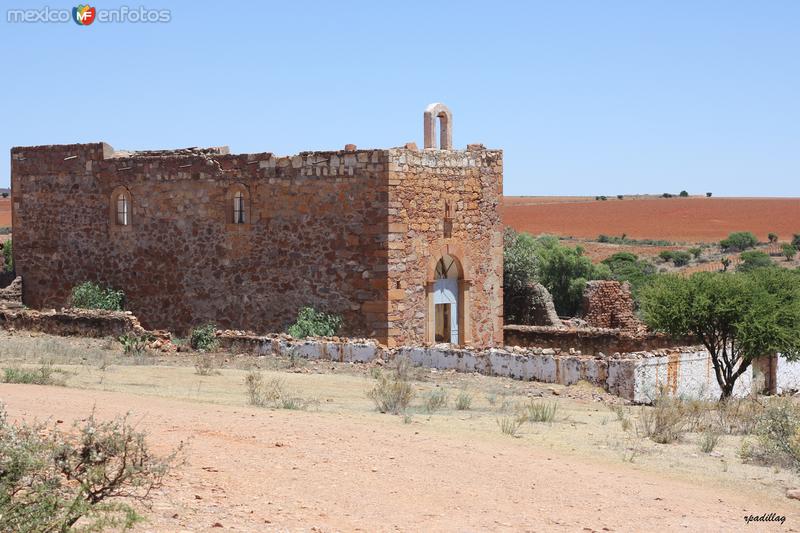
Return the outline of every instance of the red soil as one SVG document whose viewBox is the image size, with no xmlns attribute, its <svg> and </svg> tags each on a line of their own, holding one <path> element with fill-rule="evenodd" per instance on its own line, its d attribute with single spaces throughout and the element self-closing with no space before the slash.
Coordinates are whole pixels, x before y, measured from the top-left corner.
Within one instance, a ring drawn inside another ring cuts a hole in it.
<svg viewBox="0 0 800 533">
<path fill-rule="evenodd" d="M 7 227 L 11 226 L 11 203 L 9 198 L 4 199 L 0 198 L 0 227 Z"/>
<path fill-rule="evenodd" d="M 503 222 L 517 230 L 537 234 L 545 233 L 580 238 L 596 238 L 600 234 L 618 236 L 625 234 L 632 239 L 658 239 L 679 242 L 716 242 L 734 231 L 751 231 L 761 240 L 766 241 L 768 232 L 775 232 L 782 241 L 790 239 L 793 233 L 800 233 L 800 198 L 711 198 L 699 197 L 663 199 L 659 198 L 609 198 L 606 202 L 582 198 L 548 197 L 505 197 L 502 212 Z"/>
</svg>

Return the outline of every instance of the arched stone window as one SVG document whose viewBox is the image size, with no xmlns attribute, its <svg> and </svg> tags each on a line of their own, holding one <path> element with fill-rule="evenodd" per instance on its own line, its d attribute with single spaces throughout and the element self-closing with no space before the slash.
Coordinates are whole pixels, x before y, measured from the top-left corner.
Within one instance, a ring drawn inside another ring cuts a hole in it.
<svg viewBox="0 0 800 533">
<path fill-rule="evenodd" d="M 130 227 L 132 222 L 132 201 L 130 191 L 125 187 L 121 186 L 114 189 L 111 195 L 110 202 L 110 221 L 113 226 L 122 227 Z"/>
<path fill-rule="evenodd" d="M 440 131 L 440 149 L 445 150 L 452 150 L 452 114 L 445 104 L 437 103 L 433 103 L 428 106 L 424 113 L 424 149 L 436 148 L 436 120 L 439 119 Z"/>
<path fill-rule="evenodd" d="M 250 193 L 245 185 L 238 183 L 231 186 L 228 190 L 226 196 L 226 215 L 227 223 L 232 224 L 249 224 L 251 219 Z"/>
</svg>

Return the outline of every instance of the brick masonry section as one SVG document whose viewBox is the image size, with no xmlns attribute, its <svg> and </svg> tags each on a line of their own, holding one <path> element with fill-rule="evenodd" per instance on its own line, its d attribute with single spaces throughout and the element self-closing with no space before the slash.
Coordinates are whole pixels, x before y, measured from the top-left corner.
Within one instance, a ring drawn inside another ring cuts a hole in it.
<svg viewBox="0 0 800 533">
<path fill-rule="evenodd" d="M 581 311 L 582 316 L 590 327 L 619 329 L 629 332 L 642 332 L 646 329 L 644 325 L 635 315 L 635 303 L 631 293 L 630 283 L 624 282 L 597 280 L 587 282 L 583 295 Z"/>
<path fill-rule="evenodd" d="M 404 148 L 307 152 L 284 158 L 268 153 L 229 155 L 226 149 L 191 149 L 170 151 L 116 152 L 105 143 L 13 148 L 11 152 L 15 267 L 24 280 L 23 300 L 31 308 L 57 308 L 68 305 L 70 289 L 83 281 L 92 280 L 126 291 L 127 305 L 148 329 L 167 329 L 181 333 L 198 324 L 212 321 L 222 327 L 262 332 L 284 330 L 303 305 L 344 316 L 344 335 L 374 338 L 388 345 L 427 342 L 433 339 L 431 288 L 435 264 L 444 253 L 457 258 L 463 268 L 460 285 L 463 308 L 462 344 L 493 347 L 502 343 L 502 239 L 499 207 L 502 197 L 502 152 L 471 144 L 468 150 L 417 150 L 413 143 Z M 116 225 L 112 200 L 122 190 L 130 200 L 130 226 Z M 246 215 L 244 224 L 233 224 L 233 196 L 242 191 Z"/>
</svg>

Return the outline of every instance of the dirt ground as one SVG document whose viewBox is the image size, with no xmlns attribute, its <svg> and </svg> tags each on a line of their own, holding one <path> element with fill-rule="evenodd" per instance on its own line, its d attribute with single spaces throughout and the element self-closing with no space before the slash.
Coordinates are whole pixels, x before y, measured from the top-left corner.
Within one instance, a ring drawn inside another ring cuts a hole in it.
<svg viewBox="0 0 800 533">
<path fill-rule="evenodd" d="M 787 487 L 800 486 L 795 474 L 741 463 L 735 453 L 742 439 L 725 435 L 713 454 L 700 453 L 694 434 L 675 445 L 659 445 L 623 430 L 608 406 L 621 401 L 587 385 L 564 387 L 476 375 L 418 369 L 414 385 L 418 394 L 408 418 L 377 413 L 365 393 L 374 383 L 371 366 L 218 354 L 213 356 L 220 367 L 218 375 L 199 376 L 192 365 L 195 356 L 124 357 L 112 340 L 66 339 L 34 334 L 0 332 L 0 365 L 4 367 L 35 364 L 45 356 L 63 372 L 67 387 L 0 384 L 0 399 L 13 419 L 62 420 L 64 427 L 94 410 L 99 417 L 108 418 L 128 412 L 161 454 L 187 441 L 186 463 L 174 470 L 145 513 L 149 520 L 137 531 L 272 531 L 276 530 L 361 531 L 621 531 L 666 530 L 730 531 L 744 529 L 744 516 L 774 512 L 787 517 L 781 531 L 800 531 L 800 504 L 783 496 Z M 243 381 L 248 367 L 259 366 L 267 377 L 281 377 L 288 388 L 316 401 L 308 411 L 267 409 L 248 406 Z M 558 410 L 554 423 L 526 424 L 517 439 L 501 433 L 498 427 L 505 403 L 530 400 L 556 402 Z M 421 407 L 426 394 L 441 387 L 450 392 L 449 407 L 431 414 Z M 451 398 L 460 390 L 475 396 L 470 411 L 454 410 Z M 625 406 L 633 418 L 642 408 Z"/>
<path fill-rule="evenodd" d="M 502 212 L 503 222 L 517 230 L 538 234 L 545 233 L 593 240 L 600 234 L 619 236 L 623 234 L 635 239 L 659 239 L 674 242 L 717 242 L 733 231 L 751 231 L 760 239 L 766 241 L 768 233 L 773 232 L 779 235 L 781 241 L 789 241 L 793 233 L 800 233 L 800 198 L 710 198 L 700 197 L 678 198 L 623 198 L 609 197 L 607 201 L 597 201 L 592 198 L 546 197 L 505 197 Z"/>
</svg>

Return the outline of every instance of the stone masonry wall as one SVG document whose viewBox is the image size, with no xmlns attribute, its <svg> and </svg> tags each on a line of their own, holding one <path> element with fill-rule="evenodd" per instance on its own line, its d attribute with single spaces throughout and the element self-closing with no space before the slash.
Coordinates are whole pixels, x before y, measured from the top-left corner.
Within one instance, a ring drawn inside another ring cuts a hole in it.
<svg viewBox="0 0 800 533">
<path fill-rule="evenodd" d="M 466 151 L 389 149 L 389 268 L 391 281 L 395 284 L 389 291 L 389 328 L 400 344 L 414 344 L 432 342 L 432 322 L 425 320 L 432 315 L 428 293 L 432 288 L 436 263 L 445 253 L 458 260 L 462 269 L 461 296 L 464 313 L 461 329 L 463 344 L 478 346 L 502 346 L 502 260 L 502 225 L 499 214 L 502 197 L 502 150 L 485 150 L 482 145 L 470 145 Z"/>
<path fill-rule="evenodd" d="M 630 290 L 630 284 L 626 282 L 621 283 L 617 281 L 596 280 L 587 282 L 583 295 L 581 310 L 582 316 L 590 327 L 620 329 L 631 332 L 645 331 L 644 324 L 635 316 L 635 303 Z"/>
<path fill-rule="evenodd" d="M 125 290 L 128 306 L 148 329 L 168 329 L 181 333 L 195 325 L 211 321 L 222 327 L 258 331 L 282 331 L 305 304 L 344 316 L 344 335 L 370 337 L 389 344 L 422 338 L 428 317 L 420 306 L 431 259 L 445 249 L 455 249 L 466 265 L 471 285 L 470 329 L 475 344 L 491 344 L 502 338 L 502 243 L 498 210 L 502 176 L 502 156 L 500 151 L 418 151 L 406 149 L 306 152 L 283 158 L 269 153 L 230 155 L 226 149 L 191 149 L 170 151 L 116 152 L 106 143 L 13 148 L 11 153 L 15 266 L 25 281 L 23 299 L 32 308 L 66 306 L 71 288 L 87 279 Z M 122 186 L 129 191 L 132 207 L 130 226 L 113 224 L 111 198 Z M 231 191 L 240 186 L 246 192 L 247 224 L 230 224 Z M 456 206 L 452 237 L 444 240 L 440 226 L 445 196 Z"/>
</svg>

